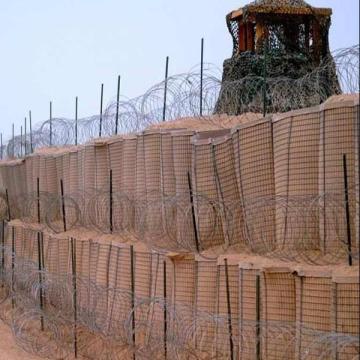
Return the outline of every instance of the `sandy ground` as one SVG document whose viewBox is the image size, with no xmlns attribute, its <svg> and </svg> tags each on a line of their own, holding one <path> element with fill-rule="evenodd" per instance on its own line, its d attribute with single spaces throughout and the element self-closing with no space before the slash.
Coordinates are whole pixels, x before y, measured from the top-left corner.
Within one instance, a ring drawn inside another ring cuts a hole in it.
<svg viewBox="0 0 360 360">
<path fill-rule="evenodd" d="M 5 324 L 0 320 L 0 360 L 38 360 L 42 358 L 33 356 L 23 351 L 16 343 L 10 328 Z"/>
</svg>

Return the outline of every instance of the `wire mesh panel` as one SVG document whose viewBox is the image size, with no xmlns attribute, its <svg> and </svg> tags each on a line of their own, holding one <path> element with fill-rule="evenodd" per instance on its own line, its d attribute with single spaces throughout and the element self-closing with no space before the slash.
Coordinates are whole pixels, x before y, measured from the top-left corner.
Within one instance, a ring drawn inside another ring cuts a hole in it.
<svg viewBox="0 0 360 360">
<path fill-rule="evenodd" d="M 194 234 L 195 230 L 192 222 L 190 222 L 191 207 L 190 192 L 188 178 L 188 174 L 191 174 L 192 152 L 191 138 L 195 132 L 187 130 L 178 130 L 171 133 L 172 138 L 175 186 L 176 198 L 175 202 L 176 212 L 176 241 L 179 246 L 186 249 L 192 250 L 196 249 L 195 238 Z"/>
<path fill-rule="evenodd" d="M 276 206 L 277 245 L 279 249 L 289 251 L 297 247 L 302 246 L 307 249 L 318 249 L 319 239 L 318 227 L 319 229 L 317 210 L 315 206 L 313 210 L 310 205 L 313 199 L 317 197 L 318 193 L 319 159 L 320 122 L 319 108 L 315 107 L 286 114 L 274 119 L 273 123 L 274 131 L 274 162 L 275 192 L 278 200 Z M 306 210 L 302 211 L 304 206 Z"/>
<path fill-rule="evenodd" d="M 144 147 L 145 179 L 145 207 L 142 214 L 142 233 L 145 241 L 152 245 L 160 247 L 165 247 L 165 245 L 168 241 L 167 229 L 165 220 L 164 195 L 162 192 L 162 188 L 164 179 L 163 174 L 162 149 L 162 135 L 160 131 L 144 131 Z"/>
<path fill-rule="evenodd" d="M 166 131 L 161 131 L 160 136 L 160 150 L 161 172 L 161 193 L 166 197 L 174 197 L 176 193 L 175 176 L 174 166 L 173 143 L 173 138 L 170 131 L 164 132 Z"/>
<path fill-rule="evenodd" d="M 69 241 L 67 237 L 60 234 L 52 235 L 54 234 L 45 233 L 44 236 L 45 258 L 44 256 L 45 267 L 50 271 L 57 274 L 66 274 L 70 272 L 70 250 Z"/>
<path fill-rule="evenodd" d="M 355 103 L 355 116 L 356 136 L 355 147 L 356 151 L 355 164 L 355 186 L 356 192 L 355 190 L 356 196 L 356 217 L 355 221 L 356 233 L 356 245 L 358 249 L 360 246 L 360 107 L 358 99 Z"/>
<path fill-rule="evenodd" d="M 145 155 L 144 138 L 143 134 L 137 135 L 136 158 L 136 173 L 135 178 L 136 182 L 135 193 L 136 202 L 135 215 L 135 233 L 141 233 L 142 227 L 142 214 L 143 210 L 146 205 L 146 188 L 145 165 Z"/>
<path fill-rule="evenodd" d="M 322 210 L 320 213 L 320 224 L 321 246 L 324 253 L 335 252 L 347 246 L 347 237 L 346 206 L 344 202 L 345 191 L 344 186 L 344 179 L 343 156 L 346 155 L 348 190 L 349 188 L 350 234 L 352 239 L 356 239 L 355 218 L 356 205 L 355 202 L 355 186 L 356 120 L 356 113 L 357 109 L 354 105 L 354 96 L 349 96 L 339 100 L 329 100 L 322 105 L 319 164 L 319 191 L 322 196 L 321 202 Z"/>
<path fill-rule="evenodd" d="M 360 327 L 359 317 L 360 302 L 359 273 L 355 266 L 352 271 L 348 269 L 344 271 L 336 271 L 333 276 L 333 320 L 333 331 L 344 335 L 348 336 L 347 341 L 341 340 L 335 342 L 336 359 L 342 360 L 355 359 L 359 354 L 360 350 L 358 341 L 353 340 L 358 339 Z"/>
<path fill-rule="evenodd" d="M 261 329 L 263 333 L 261 336 L 262 342 L 262 357 L 265 359 L 283 359 L 285 358 L 294 359 L 295 353 L 295 337 L 296 305 L 295 282 L 295 278 L 290 268 L 280 267 L 267 267 L 263 268 L 260 286 L 261 292 L 261 307 L 262 311 L 261 316 Z"/>
<path fill-rule="evenodd" d="M 95 194 L 95 181 L 96 173 L 95 152 L 95 148 L 94 144 L 85 144 L 83 155 L 83 173 L 84 189 L 83 187 L 84 193 L 84 198 L 91 199 Z M 92 224 L 91 219 L 95 219 L 95 209 L 93 206 L 89 206 L 87 201 L 86 217 L 85 222 L 88 225 Z"/>
<path fill-rule="evenodd" d="M 61 153 L 56 155 L 57 169 L 59 168 L 57 186 L 58 192 L 61 196 L 61 187 L 60 182 L 62 179 L 63 183 L 63 186 L 64 194 L 68 195 L 69 193 L 70 195 L 70 158 L 69 151 L 65 151 Z"/>
<path fill-rule="evenodd" d="M 320 268 L 302 269 L 297 272 L 296 283 L 296 321 L 297 325 L 296 334 L 296 359 L 320 359 L 328 350 L 328 345 L 326 341 L 322 342 L 318 340 L 322 334 L 330 333 L 331 329 L 332 309 L 332 287 L 331 272 L 327 269 Z"/>
<path fill-rule="evenodd" d="M 232 132 L 232 137 L 234 152 L 234 163 L 236 174 L 239 193 L 241 201 L 234 211 L 237 216 L 244 218 L 243 235 L 248 245 L 253 251 L 262 253 L 272 249 L 274 245 L 275 222 L 274 187 L 273 161 L 272 138 L 272 125 L 270 119 L 265 119 L 237 127 Z"/>
<path fill-rule="evenodd" d="M 197 135 L 197 137 L 192 139 L 192 164 L 193 168 L 192 173 L 192 181 L 194 189 L 196 195 L 195 200 L 195 208 L 197 228 L 200 249 L 204 250 L 213 246 L 223 245 L 225 242 L 221 219 L 221 211 L 219 205 L 218 187 L 216 182 L 212 137 L 224 135 L 220 132 L 205 132 Z"/>
<path fill-rule="evenodd" d="M 16 171 L 15 169 L 16 175 L 15 173 L 16 177 L 13 180 L 15 181 L 16 193 L 17 197 L 20 197 L 25 195 L 27 190 L 26 181 L 27 176 L 26 175 L 26 168 L 25 161 L 24 159 L 16 165 Z M 19 216 L 19 215 L 20 214 L 16 215 Z"/>
<path fill-rule="evenodd" d="M 2 194 L 5 194 L 6 184 L 5 186 L 6 178 L 6 168 L 7 170 L 6 164 L 3 160 L 0 164 L 0 190 Z"/>
<path fill-rule="evenodd" d="M 219 208 L 225 242 L 229 245 L 241 243 L 243 244 L 243 222 L 240 201 L 240 196 L 237 185 L 237 181 L 235 169 L 234 149 L 231 136 L 229 134 L 223 138 L 214 139 L 212 147 L 215 175 L 218 194 Z"/>
<path fill-rule="evenodd" d="M 33 156 L 29 155 L 25 158 L 26 174 L 26 193 L 31 193 L 34 191 L 33 174 Z M 1 180 L 0 182 L 1 184 Z"/>
<path fill-rule="evenodd" d="M 98 192 L 103 190 L 108 191 L 109 187 L 109 175 L 110 171 L 109 164 L 109 156 L 107 143 L 102 141 L 97 141 L 95 144 L 95 160 L 96 168 L 95 187 Z"/>
<path fill-rule="evenodd" d="M 113 231 L 121 231 L 125 230 L 129 231 L 133 230 L 134 222 L 134 195 L 135 183 L 134 183 L 136 163 L 136 136 L 128 136 L 126 137 L 116 137 L 109 142 L 109 154 L 110 168 L 112 171 L 112 185 L 113 195 L 112 199 L 113 205 Z"/>
<path fill-rule="evenodd" d="M 226 320 L 219 323 L 217 327 L 216 341 L 217 355 L 220 358 L 230 358 L 237 359 L 239 351 L 239 336 L 241 336 L 239 332 L 239 256 L 224 255 L 219 257 L 218 261 L 219 273 L 217 308 L 217 313 L 220 318 Z"/>
<path fill-rule="evenodd" d="M 239 263 L 239 342 L 239 360 L 249 360 L 256 359 L 256 354 L 260 355 L 261 344 L 260 340 L 259 325 L 258 321 L 261 315 L 261 307 L 257 306 L 257 299 L 259 295 L 259 289 L 257 286 L 257 279 L 260 279 L 259 271 L 250 263 L 243 261 Z"/>
<path fill-rule="evenodd" d="M 196 288 L 195 315 L 195 336 L 196 350 L 199 354 L 200 358 L 208 356 L 208 358 L 214 358 L 216 355 L 216 323 L 214 320 L 213 315 L 217 313 L 217 305 L 218 277 L 218 268 L 216 260 L 207 259 L 199 255 L 195 258 L 196 260 L 197 271 Z"/>
</svg>

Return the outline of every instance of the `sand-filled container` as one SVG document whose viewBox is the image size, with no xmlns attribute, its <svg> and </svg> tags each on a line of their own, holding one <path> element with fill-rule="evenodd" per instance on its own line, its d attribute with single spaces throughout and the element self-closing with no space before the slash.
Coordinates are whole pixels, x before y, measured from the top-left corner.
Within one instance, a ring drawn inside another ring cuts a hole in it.
<svg viewBox="0 0 360 360">
<path fill-rule="evenodd" d="M 239 219 L 243 219 L 243 236 L 247 241 L 248 245 L 253 251 L 261 253 L 265 252 L 274 247 L 275 221 L 274 186 L 273 158 L 272 137 L 272 127 L 271 120 L 267 118 L 238 126 L 232 130 L 232 138 L 234 153 L 234 163 L 240 199 L 239 205 L 235 207 L 234 212 Z"/>
<path fill-rule="evenodd" d="M 35 184 L 33 182 L 33 158 L 32 156 L 28 156 L 25 158 L 26 174 L 26 192 L 29 194 L 33 192 Z"/>
<path fill-rule="evenodd" d="M 296 333 L 296 346 L 295 359 L 302 359 L 305 353 L 308 359 L 318 359 L 328 352 L 329 343 L 326 340 L 326 336 L 332 329 L 332 271 L 327 267 L 318 267 L 304 266 L 297 270 L 296 283 L 296 322 L 297 326 Z"/>
<path fill-rule="evenodd" d="M 155 245 L 162 247 L 166 247 L 166 228 L 163 223 L 165 219 L 164 209 L 162 205 L 164 201 L 162 189 L 164 178 L 162 163 L 162 152 L 166 150 L 162 148 L 162 135 L 158 130 L 152 131 L 148 130 L 143 133 L 144 170 L 145 182 L 145 195 L 143 205 L 144 206 L 142 216 L 142 229 L 143 235 L 148 243 L 151 245 Z"/>
<path fill-rule="evenodd" d="M 224 135 L 226 136 L 215 138 L 212 143 L 212 147 L 214 162 L 215 176 L 218 188 L 218 194 L 219 208 L 225 242 L 230 245 L 241 243 L 244 244 L 243 231 L 243 220 L 241 208 L 240 195 L 237 185 L 237 181 L 233 143 L 231 134 Z"/>
<path fill-rule="evenodd" d="M 355 178 L 356 200 L 356 218 L 355 222 L 356 232 L 356 245 L 358 249 L 360 245 L 360 108 L 359 101 L 355 101 L 355 113 L 356 133 L 355 150 L 356 154 L 355 163 Z"/>
<path fill-rule="evenodd" d="M 260 275 L 259 266 L 254 265 L 253 263 L 242 259 L 238 264 L 239 294 L 239 307 L 238 311 L 239 317 L 239 335 L 238 339 L 239 353 L 239 360 L 250 360 L 255 358 L 261 354 L 261 345 L 260 336 L 261 334 L 258 327 L 261 316 L 261 308 L 259 300 L 260 296 Z"/>
<path fill-rule="evenodd" d="M 123 143 L 124 141 L 122 137 L 118 136 L 113 138 L 108 141 L 109 163 L 109 167 L 112 171 L 113 189 L 114 193 L 121 193 L 123 186 L 122 182 L 123 168 Z"/>
<path fill-rule="evenodd" d="M 295 338 L 296 328 L 295 324 L 296 318 L 296 304 L 295 277 L 291 268 L 279 265 L 274 264 L 264 265 L 261 270 L 260 292 L 261 320 L 261 354 L 264 359 L 273 360 L 285 358 L 294 359 L 295 353 Z"/>
<path fill-rule="evenodd" d="M 344 258 L 347 251 L 347 229 L 344 182 L 343 156 L 346 155 L 347 169 L 347 178 L 349 191 L 350 231 L 352 242 L 355 247 L 352 251 L 356 251 L 356 207 L 355 182 L 356 176 L 355 172 L 358 164 L 356 164 L 357 128 L 357 114 L 358 108 L 354 102 L 356 96 L 349 95 L 347 96 L 331 98 L 321 106 L 321 121 L 319 153 L 319 191 L 321 198 L 320 221 L 321 249 L 324 254 L 337 254 L 344 252 Z"/>
<path fill-rule="evenodd" d="M 191 174 L 192 154 L 192 150 L 191 139 L 195 132 L 188 130 L 176 130 L 171 133 L 172 140 L 175 183 L 175 190 L 176 196 L 174 204 L 175 204 L 176 216 L 176 243 L 181 247 L 188 249 L 195 250 L 196 248 L 194 232 L 194 228 L 191 215 L 191 207 L 189 186 L 188 179 L 188 174 Z"/>
<path fill-rule="evenodd" d="M 113 138 L 108 141 L 109 163 L 109 168 L 112 173 L 112 190 L 115 195 L 115 201 L 113 201 L 113 216 L 112 221 L 114 226 L 114 220 L 117 219 L 116 224 L 113 228 L 113 230 L 120 230 L 124 229 L 124 215 L 122 211 L 121 203 L 117 200 L 124 197 L 121 195 L 124 187 L 122 183 L 123 169 L 124 160 L 123 159 L 123 138 L 119 136 Z"/>
<path fill-rule="evenodd" d="M 200 255 L 195 256 L 197 271 L 195 307 L 195 336 L 196 350 L 201 356 L 205 356 L 205 353 L 210 359 L 216 355 L 216 328 L 217 330 L 215 315 L 217 311 L 218 272 L 217 259 L 210 259 Z"/>
<path fill-rule="evenodd" d="M 218 270 L 218 275 L 217 310 L 217 314 L 219 317 L 216 333 L 216 347 L 217 355 L 221 358 L 237 358 L 239 351 L 239 314 L 239 255 L 220 255 L 217 262 Z"/>
<path fill-rule="evenodd" d="M 354 267 L 342 270 L 336 271 L 335 270 L 332 278 L 333 286 L 333 320 L 332 330 L 337 333 L 341 334 L 348 337 L 347 341 L 340 340 L 334 341 L 336 359 L 345 360 L 355 359 L 358 354 L 359 356 L 359 341 L 358 343 L 360 325 L 359 321 L 360 317 L 359 311 L 360 307 L 360 291 L 359 284 L 360 282 L 358 269 Z"/>
<path fill-rule="evenodd" d="M 136 154 L 136 136 L 130 135 L 115 138 L 109 142 L 109 166 L 112 171 L 113 183 L 113 223 L 114 231 L 119 231 L 126 230 L 131 231 L 134 227 L 134 200 L 135 184 Z"/>
<path fill-rule="evenodd" d="M 93 143 L 89 143 L 84 146 L 82 155 L 83 167 L 82 173 L 83 179 L 83 191 L 86 207 L 86 211 L 85 224 L 88 226 L 93 225 L 93 221 L 91 220 L 95 218 L 95 207 L 89 204 L 94 200 L 95 194 L 96 174 L 95 151 L 95 147 Z"/>
<path fill-rule="evenodd" d="M 109 159 L 108 144 L 104 141 L 97 140 L 95 143 L 95 170 L 96 174 L 95 179 L 95 187 L 97 191 L 101 191 L 108 192 L 109 190 L 109 178 L 110 174 Z"/>
<path fill-rule="evenodd" d="M 134 227 L 135 233 L 141 233 L 143 230 L 143 218 L 142 220 L 144 209 L 146 209 L 146 182 L 145 159 L 144 134 L 137 134 L 136 152 L 136 156 L 135 185 L 135 216 Z"/>
<path fill-rule="evenodd" d="M 225 135 L 229 131 L 213 131 L 198 133 L 192 140 L 192 184 L 194 195 L 194 201 L 197 231 L 200 250 L 205 250 L 213 246 L 228 244 L 223 232 L 221 207 L 219 201 L 219 190 L 220 192 L 218 177 L 216 170 L 214 149 L 212 144 L 213 138 Z"/>
<path fill-rule="evenodd" d="M 39 171 L 40 191 L 46 193 L 50 196 L 57 196 L 59 187 L 57 176 L 56 158 L 53 153 L 43 152 L 39 154 Z"/>
<path fill-rule="evenodd" d="M 318 195 L 319 160 L 320 116 L 319 107 L 314 107 L 291 112 L 277 116 L 273 119 L 274 149 L 274 169 L 276 204 L 276 241 L 277 247 L 280 251 L 289 252 L 294 251 L 298 248 L 315 249 L 319 248 L 318 213 L 318 207 L 313 205 L 314 200 Z"/>
</svg>

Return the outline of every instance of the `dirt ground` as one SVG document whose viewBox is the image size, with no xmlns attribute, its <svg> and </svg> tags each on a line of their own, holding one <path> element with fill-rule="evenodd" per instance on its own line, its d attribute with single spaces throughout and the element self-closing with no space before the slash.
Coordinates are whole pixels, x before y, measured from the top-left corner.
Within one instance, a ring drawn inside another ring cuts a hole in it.
<svg viewBox="0 0 360 360">
<path fill-rule="evenodd" d="M 33 356 L 23 351 L 16 343 L 11 330 L 7 325 L 0 321 L 0 360 L 38 360 L 42 358 Z"/>
</svg>

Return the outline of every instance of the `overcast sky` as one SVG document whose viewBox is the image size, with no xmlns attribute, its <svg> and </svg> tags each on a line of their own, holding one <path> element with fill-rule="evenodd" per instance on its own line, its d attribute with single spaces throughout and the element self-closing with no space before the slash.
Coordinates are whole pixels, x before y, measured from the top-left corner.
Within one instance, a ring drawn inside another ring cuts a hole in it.
<svg viewBox="0 0 360 360">
<path fill-rule="evenodd" d="M 79 96 L 79 116 L 93 115 L 99 112 L 100 83 L 104 83 L 104 103 L 114 99 L 118 74 L 122 74 L 122 93 L 130 98 L 139 95 L 164 77 L 165 56 L 170 55 L 170 73 L 175 74 L 187 71 L 199 62 L 200 38 L 205 37 L 205 61 L 221 67 L 223 60 L 231 55 L 232 45 L 225 23 L 225 14 L 249 2 L 242 0 L 130 0 L 0 0 L 0 37 L 1 41 L 0 64 L 0 130 L 7 138 L 11 133 L 11 123 L 15 123 L 17 134 L 30 108 L 33 114 L 33 122 L 45 120 L 49 115 L 49 101 L 53 100 L 53 117 L 73 117 L 75 96 Z M 334 12 L 330 36 L 331 50 L 359 43 L 359 0 L 311 0 L 312 5 L 322 7 L 332 7 Z"/>
</svg>

